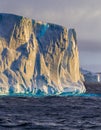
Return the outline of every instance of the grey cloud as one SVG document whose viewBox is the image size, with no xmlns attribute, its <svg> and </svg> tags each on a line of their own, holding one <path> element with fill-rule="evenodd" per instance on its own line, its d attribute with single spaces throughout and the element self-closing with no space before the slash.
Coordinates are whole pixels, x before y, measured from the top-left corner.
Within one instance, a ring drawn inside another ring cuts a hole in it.
<svg viewBox="0 0 101 130">
<path fill-rule="evenodd" d="M 81 51 L 95 53 L 101 53 L 101 42 L 93 41 L 79 40 L 81 41 L 78 41 L 79 50 Z"/>
</svg>

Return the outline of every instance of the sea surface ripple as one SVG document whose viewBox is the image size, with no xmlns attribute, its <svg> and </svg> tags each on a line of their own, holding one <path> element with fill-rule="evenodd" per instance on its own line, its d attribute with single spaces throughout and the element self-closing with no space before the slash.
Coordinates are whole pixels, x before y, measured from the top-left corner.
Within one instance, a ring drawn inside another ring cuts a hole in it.
<svg viewBox="0 0 101 130">
<path fill-rule="evenodd" d="M 34 97 L 14 97 L 8 96 L 0 97 L 0 130 L 101 130 L 101 99 L 100 95 L 88 94 L 83 95 L 79 96 L 65 96 L 57 97 L 59 96 L 47 97 L 36 98 Z"/>
</svg>

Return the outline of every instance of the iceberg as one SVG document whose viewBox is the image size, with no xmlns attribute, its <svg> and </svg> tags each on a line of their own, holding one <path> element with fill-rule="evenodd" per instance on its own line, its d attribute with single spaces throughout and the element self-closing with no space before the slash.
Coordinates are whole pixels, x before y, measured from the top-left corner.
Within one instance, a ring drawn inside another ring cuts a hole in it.
<svg viewBox="0 0 101 130">
<path fill-rule="evenodd" d="M 75 94 L 80 93 L 84 93 L 86 90 L 81 79 L 81 73 L 79 67 L 79 55 L 77 42 L 76 35 L 76 31 L 73 29 L 68 29 L 68 31 L 65 27 L 58 25 L 49 23 L 45 23 L 40 21 L 33 20 L 24 17 L 11 14 L 0 14 L 0 95 L 33 95 L 35 96 L 40 95 L 44 96 L 51 95 L 60 95 L 64 93 L 70 93 Z"/>
<path fill-rule="evenodd" d="M 86 70 L 82 68 L 80 68 L 82 74 L 84 78 L 84 82 L 90 84 L 92 84 L 101 83 L 100 74 L 101 73 L 96 73 Z"/>
</svg>

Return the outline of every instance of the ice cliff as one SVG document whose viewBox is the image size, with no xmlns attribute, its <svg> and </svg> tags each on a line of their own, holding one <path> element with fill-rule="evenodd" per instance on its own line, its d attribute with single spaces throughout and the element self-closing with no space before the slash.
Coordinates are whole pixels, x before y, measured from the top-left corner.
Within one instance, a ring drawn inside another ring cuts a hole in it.
<svg viewBox="0 0 101 130">
<path fill-rule="evenodd" d="M 79 58 L 77 42 L 76 37 L 76 33 L 74 29 L 70 29 L 68 30 L 64 27 L 57 25 L 33 20 L 23 17 L 10 14 L 0 14 L 0 94 L 12 94 L 16 93 L 21 94 L 31 94 L 36 95 L 40 94 L 45 95 L 51 95 L 64 93 L 69 92 L 76 93 L 80 93 L 85 92 L 85 88 L 81 80 L 81 74 L 79 68 Z"/>
</svg>

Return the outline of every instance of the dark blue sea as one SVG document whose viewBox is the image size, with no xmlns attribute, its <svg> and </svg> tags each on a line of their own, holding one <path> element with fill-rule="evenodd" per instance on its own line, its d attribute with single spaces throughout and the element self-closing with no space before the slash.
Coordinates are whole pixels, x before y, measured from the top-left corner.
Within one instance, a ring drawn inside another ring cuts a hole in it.
<svg viewBox="0 0 101 130">
<path fill-rule="evenodd" d="M 84 95 L 76 96 L 64 96 L 58 97 L 60 96 L 48 97 L 36 97 L 38 98 L 32 97 L 22 97 L 8 96 L 0 97 L 0 130 L 101 130 L 101 99 L 100 94 L 82 94 Z"/>
</svg>

